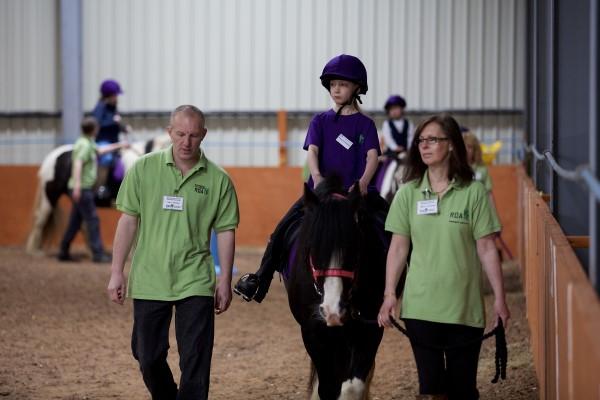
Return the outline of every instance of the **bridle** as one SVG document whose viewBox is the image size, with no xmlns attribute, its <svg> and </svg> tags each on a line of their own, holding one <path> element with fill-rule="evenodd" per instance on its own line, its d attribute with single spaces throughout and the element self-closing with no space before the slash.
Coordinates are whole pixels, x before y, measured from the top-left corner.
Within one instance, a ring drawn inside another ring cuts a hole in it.
<svg viewBox="0 0 600 400">
<path fill-rule="evenodd" d="M 313 283 L 316 293 L 322 297 L 323 293 L 319 288 L 318 282 L 318 278 L 335 277 L 344 278 L 353 281 L 356 273 L 353 271 L 346 270 L 340 267 L 330 267 L 326 269 L 320 269 L 316 268 L 314 264 L 312 255 L 309 255 L 309 263 L 311 270 L 313 279 Z M 348 200 L 347 196 L 339 193 L 333 193 L 331 195 L 332 198 L 336 200 Z"/>
<path fill-rule="evenodd" d="M 314 265 L 312 255 L 309 258 L 310 267 L 312 272 L 313 280 L 313 284 L 315 289 L 318 294 L 322 296 L 322 292 L 319 288 L 317 281 L 318 278 L 327 277 L 337 277 L 349 279 L 354 281 L 355 272 L 336 267 L 332 268 L 324 269 L 317 269 Z"/>
</svg>

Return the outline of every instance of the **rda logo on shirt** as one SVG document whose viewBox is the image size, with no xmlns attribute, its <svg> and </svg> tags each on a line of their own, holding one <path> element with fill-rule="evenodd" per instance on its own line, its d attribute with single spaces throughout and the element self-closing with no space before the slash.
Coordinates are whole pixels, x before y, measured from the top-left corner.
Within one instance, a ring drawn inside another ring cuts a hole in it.
<svg viewBox="0 0 600 400">
<path fill-rule="evenodd" d="M 198 193 L 206 195 L 208 194 L 208 188 L 202 185 L 196 184 L 195 185 L 195 191 Z"/>
<path fill-rule="evenodd" d="M 450 212 L 449 221 L 449 222 L 454 223 L 468 224 L 470 215 L 469 216 L 469 211 L 470 210 L 466 209 L 461 212 L 460 211 Z"/>
</svg>

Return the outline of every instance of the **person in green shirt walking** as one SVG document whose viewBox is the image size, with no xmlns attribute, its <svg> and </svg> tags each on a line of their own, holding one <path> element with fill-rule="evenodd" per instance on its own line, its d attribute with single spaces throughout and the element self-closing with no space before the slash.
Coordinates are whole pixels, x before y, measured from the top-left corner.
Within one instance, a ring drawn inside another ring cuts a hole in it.
<svg viewBox="0 0 600 400">
<path fill-rule="evenodd" d="M 117 209 L 122 212 L 115 234 L 111 275 L 107 290 L 111 301 L 123 305 L 125 296 L 124 266 L 132 244 L 136 242 L 127 287 L 127 296 L 133 299 L 133 313 L 132 352 L 140 367 L 143 379 L 153 399 L 207 399 L 214 334 L 214 315 L 227 311 L 231 301 L 231 279 L 235 245 L 235 231 L 239 222 L 238 202 L 233 184 L 225 171 L 206 158 L 199 146 L 207 134 L 204 113 L 193 105 L 182 105 L 173 110 L 167 130 L 173 143 L 168 149 L 141 157 L 128 172 L 120 188 L 117 198 Z M 174 307 L 175 309 L 175 328 L 180 360 L 181 377 L 178 389 L 167 361 L 169 342 L 169 330 Z M 211 229 L 216 232 L 221 273 L 217 283 L 214 264 L 210 251 Z"/>
<path fill-rule="evenodd" d="M 90 247 L 92 251 L 92 261 L 97 262 L 110 262 L 110 256 L 105 253 L 100 234 L 100 226 L 95 204 L 93 188 L 97 178 L 97 156 L 130 146 L 124 142 L 115 143 L 97 148 L 95 138 L 99 130 L 99 125 L 95 117 L 85 117 L 81 124 L 82 134 L 75 143 L 71 154 L 72 162 L 72 173 L 67 185 L 73 204 L 67 229 L 64 234 L 61 242 L 58 257 L 59 261 L 75 261 L 70 254 L 70 246 L 81 226 L 82 222 L 86 223 Z"/>
<path fill-rule="evenodd" d="M 386 229 L 393 234 L 387 260 L 385 292 L 378 318 L 379 326 L 389 327 L 397 308 L 396 288 L 405 266 L 411 242 L 413 247 L 402 300 L 401 315 L 409 334 L 419 376 L 419 399 L 479 399 L 476 381 L 481 342 L 456 348 L 465 343 L 482 336 L 485 325 L 485 309 L 482 290 L 482 265 L 491 284 L 495 298 L 492 319 L 496 324 L 499 317 L 506 327 L 510 314 L 506 304 L 501 267 L 493 237 L 501 228 L 484 186 L 473 179 L 474 174 L 467 160 L 465 145 L 457 122 L 450 115 L 437 115 L 424 120 L 417 128 L 404 179 L 405 183 L 396 194 L 386 221 Z"/>
</svg>

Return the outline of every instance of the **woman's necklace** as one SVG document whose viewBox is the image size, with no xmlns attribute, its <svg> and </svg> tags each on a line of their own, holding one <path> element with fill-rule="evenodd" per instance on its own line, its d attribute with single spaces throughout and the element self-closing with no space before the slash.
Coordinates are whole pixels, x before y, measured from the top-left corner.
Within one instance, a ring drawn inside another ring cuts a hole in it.
<svg viewBox="0 0 600 400">
<path fill-rule="evenodd" d="M 432 190 L 434 194 L 441 195 L 447 191 L 449 187 L 449 182 L 447 181 L 443 184 L 442 188 L 438 190 L 434 189 L 434 185 L 432 183 Z"/>
</svg>

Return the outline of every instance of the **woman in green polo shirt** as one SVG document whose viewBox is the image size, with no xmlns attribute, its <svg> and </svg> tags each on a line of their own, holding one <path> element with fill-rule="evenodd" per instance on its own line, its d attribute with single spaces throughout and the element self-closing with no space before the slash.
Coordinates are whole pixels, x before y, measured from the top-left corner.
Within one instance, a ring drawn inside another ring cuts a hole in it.
<svg viewBox="0 0 600 400">
<path fill-rule="evenodd" d="M 482 290 L 482 265 L 491 284 L 495 296 L 493 322 L 501 318 L 505 327 L 510 315 L 506 304 L 500 263 L 494 242 L 494 236 L 501 228 L 483 185 L 473 179 L 474 174 L 467 160 L 466 148 L 457 122 L 450 115 L 439 115 L 428 118 L 419 125 L 411 148 L 403 185 L 394 198 L 386 222 L 386 229 L 393 234 L 387 260 L 386 284 L 383 301 L 378 318 L 380 326 L 391 327 L 390 316 L 394 316 L 397 308 L 395 289 L 405 266 L 411 242 L 413 247 L 402 302 L 401 316 L 409 333 L 419 375 L 419 398 L 478 399 L 479 395 L 476 384 L 477 368 L 481 342 L 465 347 L 460 345 L 482 335 L 485 327 L 485 308 Z"/>
</svg>

